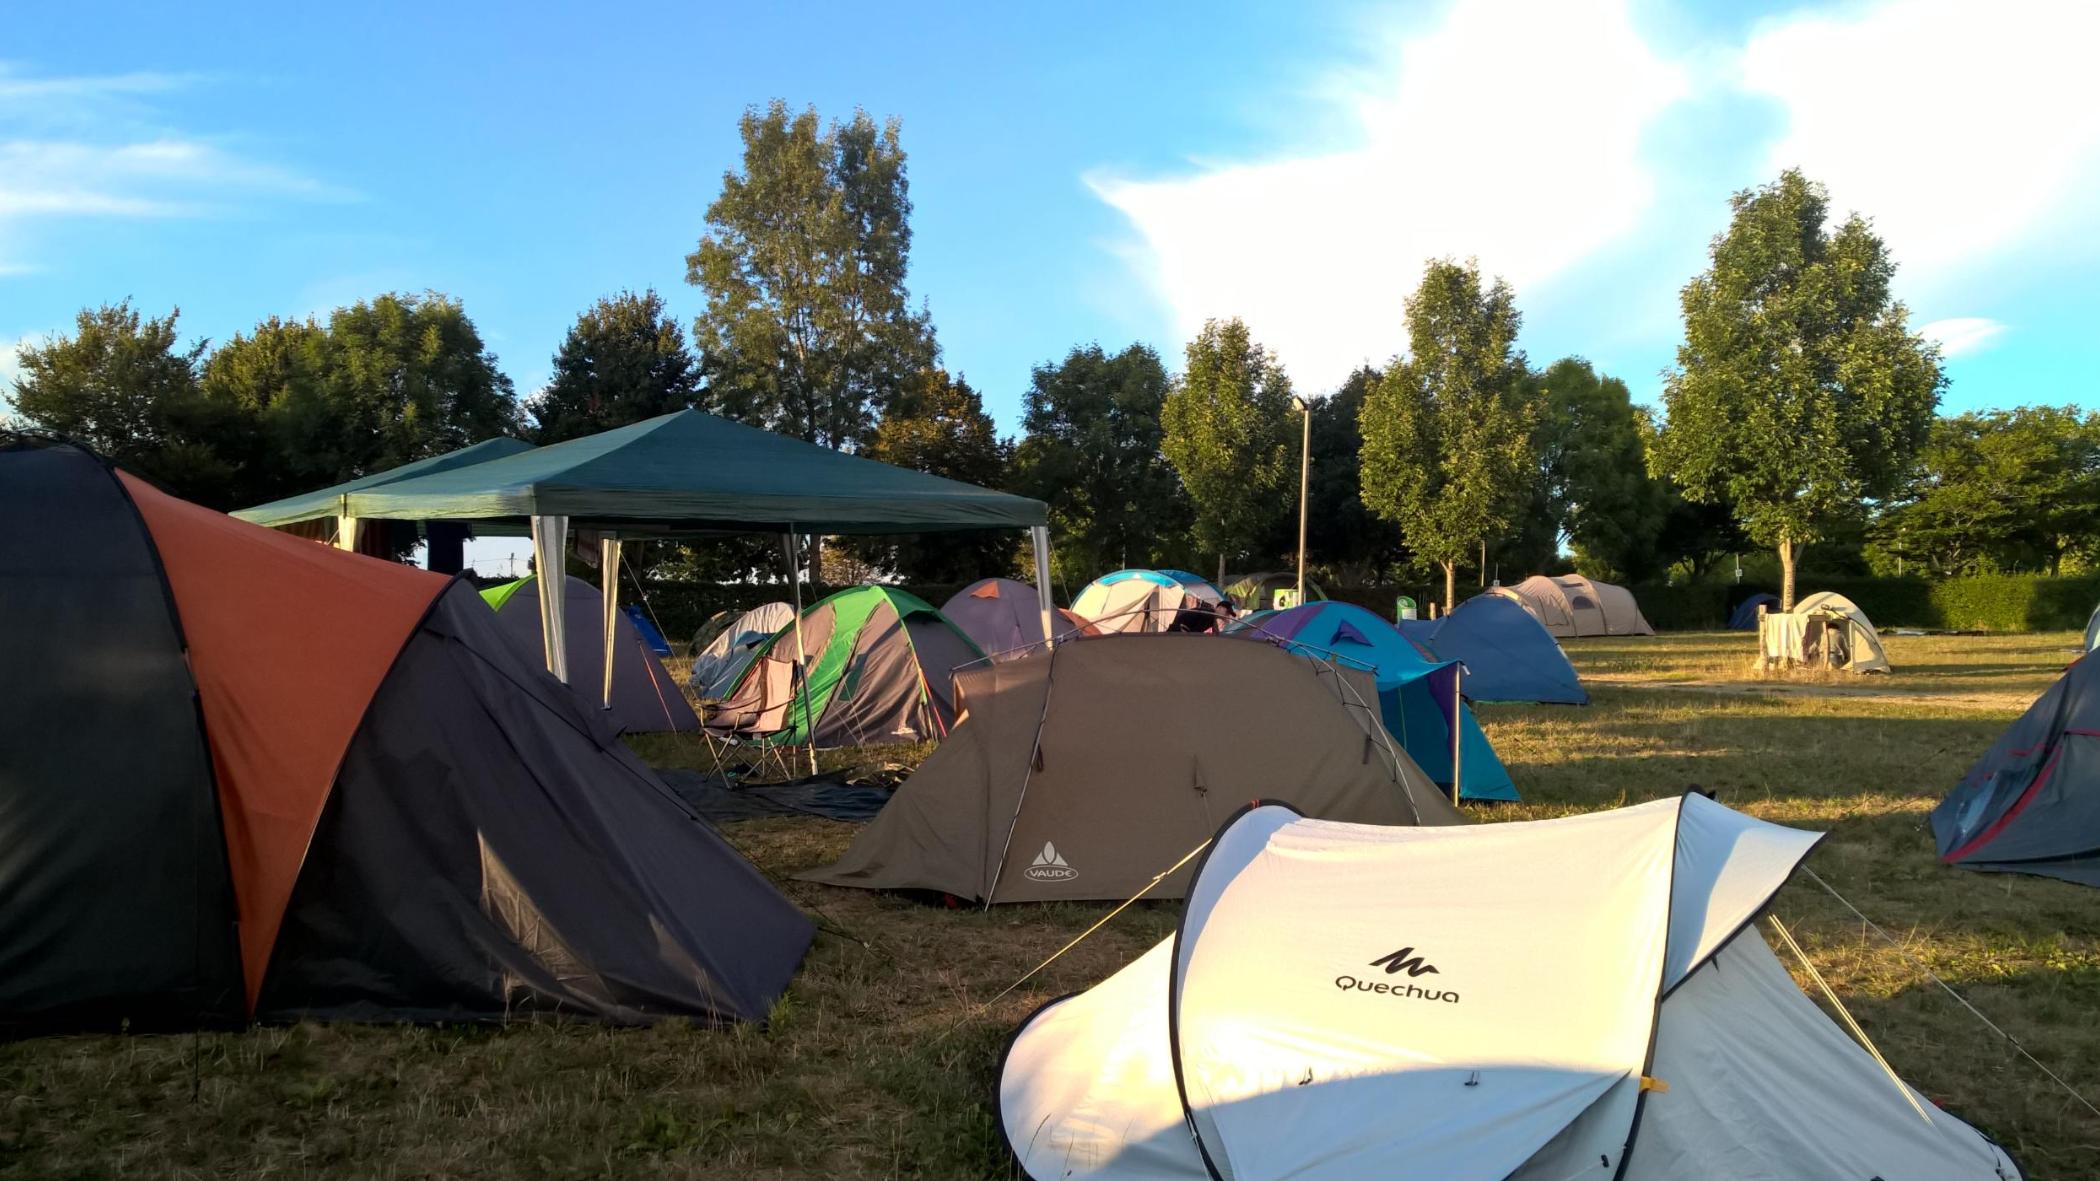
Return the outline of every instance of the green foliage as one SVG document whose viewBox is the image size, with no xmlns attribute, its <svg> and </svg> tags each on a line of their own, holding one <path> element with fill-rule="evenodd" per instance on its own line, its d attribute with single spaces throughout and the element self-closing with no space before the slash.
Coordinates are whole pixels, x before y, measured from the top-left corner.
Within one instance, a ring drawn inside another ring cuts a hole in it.
<svg viewBox="0 0 2100 1181">
<path fill-rule="evenodd" d="M 1970 574 L 2026 568 L 2058 573 L 2067 554 L 2090 549 L 2100 532 L 2100 414 L 2081 414 L 2076 408 L 2041 406 L 1965 414 L 1936 420 L 1899 503 L 1880 516 L 1871 532 L 1880 554 L 1916 564 L 1936 574 Z"/>
<path fill-rule="evenodd" d="M 1531 436 L 1537 410 L 1524 402 L 1525 360 L 1514 344 L 1521 321 L 1509 285 L 1499 280 L 1484 288 L 1476 265 L 1432 260 L 1417 291 L 1406 301 L 1409 355 L 1391 366 L 1366 397 L 1361 414 L 1361 499 L 1378 517 L 1397 523 L 1409 548 L 1422 558 L 1444 565 L 1449 600 L 1453 567 L 1483 541 L 1504 535 L 1531 484 L 1534 461 Z"/>
<path fill-rule="evenodd" d="M 553 378 L 527 406 L 535 424 L 534 439 L 542 445 L 592 434 L 693 406 L 698 396 L 698 366 L 678 322 L 665 313 L 663 299 L 652 289 L 638 295 L 628 291 L 601 299 L 580 315 L 553 357 Z"/>
<path fill-rule="evenodd" d="M 999 438 L 979 394 L 962 378 L 935 367 L 922 373 L 889 405 L 865 454 L 879 461 L 989 488 L 1004 486 L 1010 456 L 1010 446 Z M 920 582 L 963 582 L 1011 573 L 1020 547 L 1013 529 L 950 532 L 868 539 L 854 544 L 862 558 L 905 579 Z"/>
<path fill-rule="evenodd" d="M 1252 340 L 1246 325 L 1237 318 L 1208 322 L 1186 349 L 1186 368 L 1169 391 L 1162 408 L 1162 448 L 1189 495 L 1194 512 L 1193 535 L 1200 548 L 1228 563 L 1247 554 L 1259 543 L 1273 536 L 1277 523 L 1295 507 L 1290 491 L 1296 471 L 1292 429 L 1296 425 L 1290 381 L 1271 352 Z"/>
<path fill-rule="evenodd" d="M 1575 554 L 1577 568 L 1589 575 L 1615 581 L 1641 581 L 1660 575 L 1668 563 L 1658 544 L 1672 497 L 1669 489 L 1647 473 L 1643 415 L 1633 406 L 1628 389 L 1621 379 L 1598 375 L 1587 360 L 1569 356 L 1526 379 L 1535 392 L 1525 399 L 1540 407 L 1540 422 L 1534 433 L 1547 519 L 1558 525 Z"/>
<path fill-rule="evenodd" d="M 1835 521 L 1859 515 L 1865 503 L 1893 491 L 1925 437 L 1944 381 L 1936 347 L 1908 330 L 1906 308 L 1889 291 L 1896 265 L 1864 219 L 1855 214 L 1832 232 L 1824 228 L 1829 206 L 1823 189 L 1791 169 L 1770 185 L 1734 194 L 1732 224 L 1711 244 L 1711 269 L 1690 281 L 1681 293 L 1686 337 L 1665 388 L 1668 423 L 1659 440 L 1658 463 L 1695 501 L 1726 501 L 1755 542 L 1777 548 L 1790 567 L 1793 546 L 1814 540 Z"/>
<path fill-rule="evenodd" d="M 1146 345 L 1134 344 L 1111 356 L 1098 345 L 1073 348 L 1060 363 L 1035 366 L 1025 398 L 1024 436 L 1014 452 L 1012 490 L 1043 501 L 1050 507 L 1054 571 L 1058 580 L 1073 589 L 1108 571 L 1125 567 L 1183 563 L 1188 555 L 1181 548 L 1191 520 L 1185 493 L 1163 454 L 1161 418 L 1170 380 L 1158 355 Z"/>
<path fill-rule="evenodd" d="M 345 418 L 346 436 L 356 442 L 349 475 L 363 474 L 436 455 L 518 430 L 516 401 L 509 378 L 502 374 L 459 301 L 431 291 L 420 296 L 389 293 L 333 311 L 328 325 L 329 395 Z"/>
<path fill-rule="evenodd" d="M 743 147 L 742 171 L 725 174 L 721 193 L 706 211 L 707 231 L 687 261 L 687 281 L 703 289 L 709 302 L 693 329 L 713 401 L 734 417 L 838 449 L 864 442 L 877 415 L 936 354 L 928 313 L 911 305 L 905 283 L 911 236 L 906 158 L 895 119 L 879 125 L 862 110 L 847 121 L 821 126 L 814 108 L 792 115 L 782 101 L 768 107 L 747 109 L 739 123 Z"/>
<path fill-rule="evenodd" d="M 1380 370 L 1362 365 L 1334 393 L 1313 403 L 1311 430 L 1311 461 L 1307 539 L 1308 561 L 1344 582 L 1367 583 L 1389 573 L 1405 553 L 1398 527 L 1373 515 L 1362 502 L 1359 463 L 1362 441 L 1360 418 L 1365 398 L 1381 377 Z M 1289 538 L 1275 549 L 1288 554 L 1295 545 L 1295 516 L 1287 516 L 1283 524 Z"/>
</svg>

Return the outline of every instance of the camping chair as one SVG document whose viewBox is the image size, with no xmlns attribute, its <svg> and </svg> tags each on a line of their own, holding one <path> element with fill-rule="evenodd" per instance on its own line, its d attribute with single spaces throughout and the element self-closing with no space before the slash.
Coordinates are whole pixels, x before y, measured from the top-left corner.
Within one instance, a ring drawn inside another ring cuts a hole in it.
<svg viewBox="0 0 2100 1181">
<path fill-rule="evenodd" d="M 760 655 L 744 680 L 745 690 L 730 699 L 708 706 L 702 729 L 714 758 L 716 774 L 724 774 L 725 756 L 740 748 L 756 752 L 756 757 L 743 768 L 744 774 L 773 764 L 785 780 L 793 777 L 786 755 L 788 748 L 765 741 L 789 728 L 789 714 L 800 686 L 799 669 L 794 663 Z"/>
</svg>

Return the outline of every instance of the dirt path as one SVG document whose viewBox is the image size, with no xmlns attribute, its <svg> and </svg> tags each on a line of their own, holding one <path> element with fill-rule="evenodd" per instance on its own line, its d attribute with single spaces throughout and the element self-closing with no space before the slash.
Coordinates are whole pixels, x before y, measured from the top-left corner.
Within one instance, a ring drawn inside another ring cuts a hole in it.
<svg viewBox="0 0 2100 1181">
<path fill-rule="evenodd" d="M 1913 681 L 1883 686 L 1872 683 L 1856 685 L 1774 680 L 1716 680 L 1660 681 L 1633 675 L 1584 675 L 1585 685 L 1653 691 L 1668 691 L 1727 696 L 1809 697 L 1852 699 L 1899 703 L 1928 701 L 1935 705 L 1987 710 L 2022 711 L 2034 700 L 2031 692 L 1985 692 L 1955 689 L 1940 691 Z"/>
</svg>

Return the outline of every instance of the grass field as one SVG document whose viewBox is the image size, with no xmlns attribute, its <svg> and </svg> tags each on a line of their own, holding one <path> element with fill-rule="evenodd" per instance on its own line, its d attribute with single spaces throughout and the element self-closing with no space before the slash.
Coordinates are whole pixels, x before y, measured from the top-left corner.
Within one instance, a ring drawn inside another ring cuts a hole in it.
<svg viewBox="0 0 2100 1181">
<path fill-rule="evenodd" d="M 607 1030 L 582 1026 L 416 1029 L 305 1026 L 206 1036 L 58 1038 L 0 1046 L 0 1175 L 35 1177 L 998 1177 L 1010 1175 L 989 1108 L 996 1055 L 1015 1022 L 1046 998 L 1096 982 L 1172 930 L 1175 904 L 1139 904 L 1013 994 L 986 1002 L 1108 909 L 1076 905 L 957 910 L 785 880 L 843 850 L 853 827 L 823 820 L 763 820 L 729 826 L 728 836 L 822 922 L 823 932 L 768 1028 Z M 1751 636 L 1704 634 L 1569 645 L 1596 698 L 1589 708 L 1482 707 L 1482 719 L 1528 802 L 1475 812 L 1484 821 L 1545 817 L 1655 799 L 1699 784 L 1753 815 L 1831 832 L 1809 865 L 2087 1097 L 2100 1097 L 2100 893 L 2056 882 L 1949 871 L 1936 864 L 1924 816 L 1969 764 L 2074 655 L 2076 635 L 1888 638 L 1891 677 L 1763 678 L 1750 668 Z M 1805 877 L 1785 889 L 1773 907 L 1906 1079 L 2003 1142 L 2037 1179 L 2100 1177 L 2100 1124 Z M 690 743 L 662 737 L 637 743 L 658 764 L 696 762 Z"/>
</svg>

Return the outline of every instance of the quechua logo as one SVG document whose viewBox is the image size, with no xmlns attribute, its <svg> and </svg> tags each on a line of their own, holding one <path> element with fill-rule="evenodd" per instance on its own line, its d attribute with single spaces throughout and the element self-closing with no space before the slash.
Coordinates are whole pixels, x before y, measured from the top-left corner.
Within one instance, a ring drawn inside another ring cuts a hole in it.
<svg viewBox="0 0 2100 1181">
<path fill-rule="evenodd" d="M 1078 876 L 1077 871 L 1070 866 L 1055 847 L 1053 842 L 1046 841 L 1045 845 L 1029 867 L 1023 873 L 1027 879 L 1042 882 L 1059 882 L 1072 880 Z"/>
<path fill-rule="evenodd" d="M 1363 979 L 1346 973 L 1333 979 L 1334 987 L 1345 992 L 1358 992 L 1403 999 L 1414 999 L 1455 1004 L 1461 1000 L 1458 992 L 1446 989 L 1431 989 L 1407 982 L 1391 982 L 1379 979 Z M 1412 946 L 1406 946 L 1368 962 L 1369 966 L 1383 969 L 1383 975 L 1390 976 L 1404 973 L 1409 980 L 1428 975 L 1441 974 L 1439 968 L 1430 962 Z"/>
</svg>

